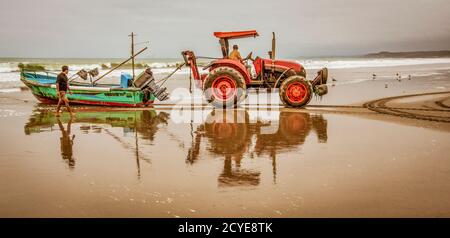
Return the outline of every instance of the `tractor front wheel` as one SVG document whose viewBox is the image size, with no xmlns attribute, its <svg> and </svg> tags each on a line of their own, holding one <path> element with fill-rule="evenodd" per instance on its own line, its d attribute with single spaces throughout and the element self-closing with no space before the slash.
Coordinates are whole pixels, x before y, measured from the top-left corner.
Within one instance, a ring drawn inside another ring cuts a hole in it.
<svg viewBox="0 0 450 238">
<path fill-rule="evenodd" d="M 244 79 L 242 75 L 236 70 L 230 67 L 219 67 L 212 70 L 205 79 L 204 88 L 204 95 L 206 100 L 210 103 L 217 108 L 226 108 L 237 107 L 241 101 L 245 99 L 246 93 L 246 84 Z"/>
<path fill-rule="evenodd" d="M 310 83 L 306 81 L 306 79 L 300 76 L 291 76 L 282 82 L 279 93 L 280 93 L 280 98 L 283 103 L 284 104 L 291 107 L 302 107 L 309 103 L 312 97 L 312 89 Z"/>
</svg>

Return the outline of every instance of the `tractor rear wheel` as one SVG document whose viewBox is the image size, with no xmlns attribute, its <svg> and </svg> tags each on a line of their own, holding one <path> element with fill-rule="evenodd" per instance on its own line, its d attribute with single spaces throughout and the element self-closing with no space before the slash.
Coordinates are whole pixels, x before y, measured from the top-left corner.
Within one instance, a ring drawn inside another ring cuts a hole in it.
<svg viewBox="0 0 450 238">
<path fill-rule="evenodd" d="M 204 95 L 206 100 L 210 103 L 217 108 L 224 108 L 237 107 L 241 101 L 245 99 L 246 93 L 246 84 L 244 79 L 242 75 L 236 70 L 230 67 L 218 67 L 210 72 L 205 79 L 204 86 Z"/>
<path fill-rule="evenodd" d="M 292 107 L 300 107 L 304 106 L 309 103 L 312 97 L 312 88 L 309 82 L 307 82 L 305 78 L 300 76 L 291 76 L 282 82 L 279 93 L 281 101 L 286 105 Z"/>
</svg>

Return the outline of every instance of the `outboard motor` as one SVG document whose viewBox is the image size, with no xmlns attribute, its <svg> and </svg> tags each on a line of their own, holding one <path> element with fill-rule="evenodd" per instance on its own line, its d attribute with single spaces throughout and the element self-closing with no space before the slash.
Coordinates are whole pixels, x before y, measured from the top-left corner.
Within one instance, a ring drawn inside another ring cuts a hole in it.
<svg viewBox="0 0 450 238">
<path fill-rule="evenodd" d="M 88 71 L 87 73 L 84 69 L 82 69 L 76 73 L 78 76 L 84 80 L 87 80 L 88 75 Z"/>
<path fill-rule="evenodd" d="M 98 76 L 99 75 L 99 71 L 98 68 L 94 68 L 96 69 L 93 69 L 89 71 L 88 72 L 88 73 L 92 78 Z"/>
<path fill-rule="evenodd" d="M 141 88 L 144 92 L 149 92 L 155 96 L 159 101 L 163 101 L 168 99 L 169 97 L 169 93 L 165 91 L 167 90 L 166 87 L 162 87 L 158 85 L 157 84 L 153 76 L 153 71 L 152 73 L 151 68 L 147 68 L 141 76 L 134 81 L 134 85 L 137 87 Z"/>
<path fill-rule="evenodd" d="M 92 83 L 92 78 L 97 77 L 99 73 L 98 68 L 95 68 L 95 69 L 87 71 L 83 69 L 82 69 L 76 73 L 78 76 L 84 80 L 87 80 L 89 75 L 90 82 L 91 81 Z"/>
</svg>

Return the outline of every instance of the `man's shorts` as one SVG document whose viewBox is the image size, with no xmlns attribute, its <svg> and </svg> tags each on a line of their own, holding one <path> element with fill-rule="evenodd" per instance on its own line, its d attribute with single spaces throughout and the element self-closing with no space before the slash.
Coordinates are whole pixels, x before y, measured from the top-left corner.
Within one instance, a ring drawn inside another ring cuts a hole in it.
<svg viewBox="0 0 450 238">
<path fill-rule="evenodd" d="M 68 92 L 64 91 L 59 91 L 59 98 L 62 99 L 66 98 L 66 93 Z"/>
</svg>

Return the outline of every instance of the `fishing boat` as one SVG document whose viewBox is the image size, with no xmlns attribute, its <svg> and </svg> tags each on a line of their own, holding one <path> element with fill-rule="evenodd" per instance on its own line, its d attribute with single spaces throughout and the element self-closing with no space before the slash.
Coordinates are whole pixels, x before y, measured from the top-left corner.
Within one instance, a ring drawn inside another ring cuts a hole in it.
<svg viewBox="0 0 450 238">
<path fill-rule="evenodd" d="M 123 84 L 119 85 L 111 84 L 95 84 L 80 82 L 70 82 L 70 90 L 72 94 L 67 93 L 67 97 L 70 103 L 75 104 L 108 106 L 127 107 L 141 107 L 151 105 L 155 99 L 154 91 L 150 89 L 149 85 L 155 80 L 153 78 L 149 78 L 144 82 L 137 84 L 137 82 L 143 81 L 133 80 L 131 88 Z M 56 88 L 56 79 L 57 75 L 49 72 L 35 72 L 24 69 L 21 72 L 21 80 L 31 91 L 34 96 L 41 102 L 47 104 L 53 104 L 58 102 L 58 98 Z M 141 78 L 149 77 L 150 68 L 142 74 Z"/>
<path fill-rule="evenodd" d="M 168 99 L 169 95 L 166 90 L 159 82 L 165 82 L 165 79 L 156 82 L 150 68 L 146 69 L 137 76 L 134 75 L 134 61 L 135 57 L 147 49 L 147 46 L 134 55 L 134 44 L 132 44 L 132 56 L 129 58 L 99 77 L 97 69 L 87 71 L 81 70 L 74 75 L 82 78 L 86 81 L 81 82 L 69 79 L 70 91 L 66 95 L 70 103 L 75 104 L 122 107 L 143 107 L 152 105 L 155 99 L 162 101 Z M 31 91 L 34 96 L 41 102 L 47 104 L 53 104 L 58 102 L 56 83 L 57 76 L 54 72 L 44 71 L 36 71 L 25 68 L 21 68 L 20 79 Z M 130 60 L 132 61 L 133 69 L 133 76 L 122 72 L 120 84 L 114 84 L 96 83 L 100 80 L 113 71 L 119 68 Z M 85 80 L 89 77 L 90 81 Z"/>
</svg>

